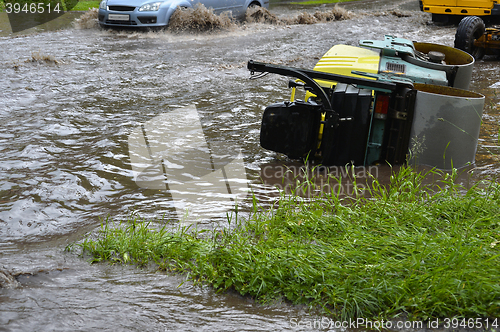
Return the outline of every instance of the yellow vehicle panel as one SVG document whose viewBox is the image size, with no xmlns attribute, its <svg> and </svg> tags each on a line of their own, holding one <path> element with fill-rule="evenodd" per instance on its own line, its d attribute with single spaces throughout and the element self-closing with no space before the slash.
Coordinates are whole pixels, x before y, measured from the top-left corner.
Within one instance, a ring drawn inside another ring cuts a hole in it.
<svg viewBox="0 0 500 332">
<path fill-rule="evenodd" d="M 432 6 L 424 6 L 424 12 L 427 12 L 435 14 L 461 15 L 474 16 L 480 16 L 491 15 L 491 9 L 483 8 L 459 7 Z"/>
<path fill-rule="evenodd" d="M 423 0 L 422 3 L 423 7 L 423 11 L 435 14 L 459 15 L 478 16 L 491 15 L 491 11 L 497 2 L 496 0 L 427 0 Z"/>
<path fill-rule="evenodd" d="M 490 0 L 457 0 L 457 6 L 466 7 L 484 8 L 491 9 L 493 8 L 494 1 Z"/>
<path fill-rule="evenodd" d="M 457 0 L 424 0 L 423 3 L 426 7 L 426 5 L 433 6 L 457 6 Z"/>
<path fill-rule="evenodd" d="M 320 59 L 313 70 L 346 76 L 367 78 L 368 77 L 352 74 L 351 71 L 358 71 L 370 73 L 379 73 L 380 56 L 380 52 L 359 47 L 344 45 L 335 45 Z M 317 80 L 318 84 L 324 87 L 332 87 L 332 82 Z"/>
</svg>

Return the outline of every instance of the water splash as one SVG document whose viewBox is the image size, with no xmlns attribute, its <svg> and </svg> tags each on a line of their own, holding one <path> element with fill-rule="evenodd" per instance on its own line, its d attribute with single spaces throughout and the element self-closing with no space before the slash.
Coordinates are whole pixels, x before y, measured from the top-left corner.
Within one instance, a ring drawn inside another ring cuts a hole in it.
<svg viewBox="0 0 500 332">
<path fill-rule="evenodd" d="M 354 18 L 356 16 L 353 12 L 349 11 L 344 8 L 337 6 L 336 5 L 333 9 L 325 11 L 316 11 L 312 16 L 316 20 L 312 23 L 320 23 L 338 20 L 346 20 Z M 304 18 L 306 13 L 302 13 L 304 14 L 298 16 L 298 20 L 302 19 L 305 22 L 309 22 Z M 309 23 L 300 23 L 300 20 L 297 24 L 311 24 Z"/>
<path fill-rule="evenodd" d="M 202 4 L 198 4 L 193 8 L 182 8 L 178 7 L 171 17 L 168 26 L 168 31 L 176 33 L 185 32 L 210 32 L 230 29 L 236 26 L 229 12 L 224 12 L 219 15 L 214 13 L 212 8 L 207 8 Z"/>
<path fill-rule="evenodd" d="M 247 9 L 245 19 L 246 22 L 251 23 L 259 23 L 276 24 L 280 24 L 281 20 L 275 15 L 271 13 L 268 9 L 256 6 L 255 7 L 251 7 Z"/>
<path fill-rule="evenodd" d="M 32 52 L 31 56 L 32 57 L 24 61 L 27 63 L 48 64 L 57 65 L 61 63 L 61 61 L 57 60 L 54 56 L 42 53 L 41 51 L 35 51 L 37 52 Z"/>
<path fill-rule="evenodd" d="M 317 11 L 312 14 L 307 12 L 302 12 L 295 16 L 279 18 L 268 10 L 261 7 L 255 7 L 247 9 L 246 18 L 246 22 L 253 23 L 263 23 L 280 25 L 311 24 L 321 23 L 338 20 L 344 20 L 351 19 L 355 17 L 354 13 L 337 5 L 330 10 L 322 11 Z"/>
<path fill-rule="evenodd" d="M 73 26 L 77 29 L 90 29 L 97 28 L 99 27 L 98 20 L 98 8 L 92 8 L 88 10 L 88 11 L 78 18 L 73 22 Z"/>
<path fill-rule="evenodd" d="M 356 17 L 354 13 L 339 6 L 336 6 L 329 10 L 323 11 L 315 11 L 314 13 L 304 12 L 291 16 L 278 17 L 265 8 L 256 6 L 248 8 L 244 20 L 239 22 L 232 18 L 230 12 L 224 12 L 218 15 L 214 13 L 213 8 L 207 8 L 202 4 L 198 4 L 193 8 L 178 8 L 171 17 L 166 31 L 176 34 L 188 32 L 193 33 L 214 32 L 234 30 L 246 23 L 251 23 L 277 25 L 313 24 L 339 20 L 347 20 Z M 76 29 L 93 29 L 99 27 L 97 17 L 98 13 L 98 9 L 92 8 L 72 23 Z"/>
</svg>

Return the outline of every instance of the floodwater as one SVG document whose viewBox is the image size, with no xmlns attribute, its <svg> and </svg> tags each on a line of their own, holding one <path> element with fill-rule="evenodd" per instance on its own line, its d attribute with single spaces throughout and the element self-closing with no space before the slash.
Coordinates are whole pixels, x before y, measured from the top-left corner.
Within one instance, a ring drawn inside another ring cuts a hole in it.
<svg viewBox="0 0 500 332">
<path fill-rule="evenodd" d="M 176 216 L 171 197 L 165 191 L 139 187 L 134 180 L 129 152 L 128 139 L 131 132 L 160 115 L 181 107 L 196 106 L 205 135 L 209 141 L 221 141 L 241 151 L 249 184 L 256 192 L 268 190 L 259 180 L 263 167 L 280 163 L 276 155 L 259 147 L 259 124 L 263 106 L 288 98 L 287 79 L 276 75 L 269 75 L 257 81 L 249 80 L 246 62 L 250 59 L 312 69 L 317 60 L 333 45 L 341 43 L 355 45 L 359 39 L 382 39 L 385 33 L 412 40 L 453 45 L 455 27 L 430 24 L 430 16 L 417 11 L 416 1 L 383 1 L 374 0 L 345 6 L 358 15 L 349 20 L 303 25 L 276 25 L 261 23 L 234 26 L 228 30 L 206 34 L 155 32 L 105 31 L 98 29 L 76 29 L 67 24 L 60 28 L 9 35 L 3 18 L 0 41 L 0 207 L 0 267 L 18 276 L 20 287 L 0 290 L 0 331 L 263 331 L 308 330 L 307 324 L 322 319 L 303 308 L 285 304 L 264 306 L 234 294 L 217 294 L 207 287 L 196 287 L 186 282 L 179 288 L 184 278 L 128 266 L 92 265 L 76 254 L 63 251 L 66 246 L 98 228 L 102 218 L 125 219 L 133 212 L 147 219 L 170 220 Z M 487 96 L 474 176 L 478 178 L 498 177 L 498 130 L 500 95 L 499 62 L 492 57 L 476 63 L 470 89 Z M 270 10 L 280 17 L 292 17 L 306 9 L 276 3 Z M 327 6 L 307 10 L 311 12 L 332 8 Z M 189 162 L 190 154 L 178 154 Z"/>
</svg>

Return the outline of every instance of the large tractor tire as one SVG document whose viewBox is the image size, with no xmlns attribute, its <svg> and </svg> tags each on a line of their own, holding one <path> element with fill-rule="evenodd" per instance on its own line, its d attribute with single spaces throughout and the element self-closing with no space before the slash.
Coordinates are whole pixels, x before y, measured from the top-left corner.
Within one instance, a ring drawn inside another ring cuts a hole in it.
<svg viewBox="0 0 500 332">
<path fill-rule="evenodd" d="M 482 36 L 485 32 L 485 25 L 482 19 L 476 16 L 469 16 L 462 19 L 458 27 L 455 37 L 455 42 L 454 44 L 455 48 L 462 50 L 468 53 L 473 56 L 477 60 L 481 60 L 485 53 L 485 49 L 481 47 L 474 46 L 474 42 Z"/>
</svg>

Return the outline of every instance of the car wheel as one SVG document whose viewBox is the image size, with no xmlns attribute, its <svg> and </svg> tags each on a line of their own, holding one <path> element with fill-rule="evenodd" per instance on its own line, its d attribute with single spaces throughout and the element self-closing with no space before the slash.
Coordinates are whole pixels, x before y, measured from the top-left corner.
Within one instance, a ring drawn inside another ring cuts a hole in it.
<svg viewBox="0 0 500 332">
<path fill-rule="evenodd" d="M 250 3 L 248 7 L 249 8 L 261 7 L 260 3 L 259 2 L 255 2 L 255 1 L 251 3 Z"/>
<path fill-rule="evenodd" d="M 483 47 L 478 47 L 474 46 L 474 42 L 482 36 L 485 32 L 485 25 L 482 19 L 476 16 L 469 16 L 462 19 L 458 27 L 455 37 L 455 42 L 454 44 L 455 48 L 462 50 L 468 53 L 473 56 L 476 60 L 480 60 L 484 56 L 485 50 Z"/>
</svg>

